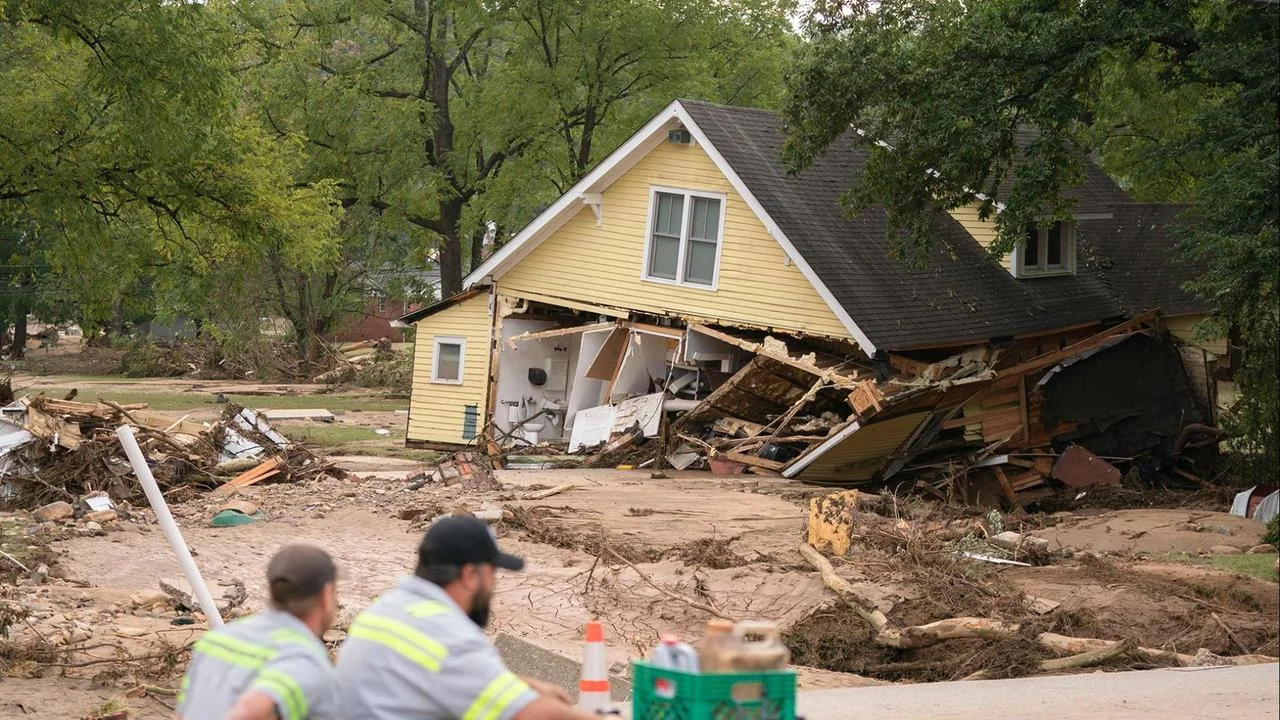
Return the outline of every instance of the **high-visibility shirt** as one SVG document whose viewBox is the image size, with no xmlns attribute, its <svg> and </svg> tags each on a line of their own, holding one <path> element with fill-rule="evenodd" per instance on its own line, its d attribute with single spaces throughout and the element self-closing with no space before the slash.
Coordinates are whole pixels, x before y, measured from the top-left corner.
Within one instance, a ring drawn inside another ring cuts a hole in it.
<svg viewBox="0 0 1280 720">
<path fill-rule="evenodd" d="M 343 720 L 509 720 L 537 698 L 537 693 L 508 669 L 484 633 L 438 585 L 411 575 L 356 617 L 348 631 L 348 638 L 339 649 L 337 667 L 343 694 L 342 711 Z"/>
<path fill-rule="evenodd" d="M 280 720 L 335 720 L 340 717 L 337 678 L 325 647 L 306 625 L 292 615 L 278 610 L 270 610 L 205 633 L 194 645 L 191 662 L 182 682 L 177 710 L 183 720 L 222 720 L 246 690 L 260 691 L 271 697 Z"/>
</svg>

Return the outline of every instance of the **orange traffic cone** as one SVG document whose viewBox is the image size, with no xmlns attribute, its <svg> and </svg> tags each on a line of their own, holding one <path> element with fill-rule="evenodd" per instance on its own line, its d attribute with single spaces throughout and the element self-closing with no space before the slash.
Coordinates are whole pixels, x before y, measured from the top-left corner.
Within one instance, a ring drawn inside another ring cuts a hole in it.
<svg viewBox="0 0 1280 720">
<path fill-rule="evenodd" d="M 603 625 L 598 621 L 589 621 L 586 626 L 586 640 L 582 673 L 579 688 L 578 708 L 587 712 L 600 713 L 608 712 L 611 703 Z"/>
</svg>

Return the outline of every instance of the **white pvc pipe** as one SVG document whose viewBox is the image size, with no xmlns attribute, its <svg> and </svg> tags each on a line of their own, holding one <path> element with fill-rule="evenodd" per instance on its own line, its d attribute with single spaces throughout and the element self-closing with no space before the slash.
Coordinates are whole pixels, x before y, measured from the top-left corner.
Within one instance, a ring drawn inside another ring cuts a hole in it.
<svg viewBox="0 0 1280 720">
<path fill-rule="evenodd" d="M 211 627 L 218 628 L 223 626 L 223 620 L 206 585 L 174 520 L 136 440 L 132 426 L 122 424 L 117 428 L 116 433 L 155 513 L 158 521 L 165 533 L 191 587 Z"/>
</svg>

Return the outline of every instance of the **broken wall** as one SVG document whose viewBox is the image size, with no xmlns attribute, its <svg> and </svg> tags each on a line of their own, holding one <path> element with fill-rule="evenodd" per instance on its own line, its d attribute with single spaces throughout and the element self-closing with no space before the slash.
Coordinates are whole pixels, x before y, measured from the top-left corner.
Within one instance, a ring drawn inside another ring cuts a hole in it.
<svg viewBox="0 0 1280 720">
<path fill-rule="evenodd" d="M 1205 421 L 1188 381 L 1179 350 L 1169 335 L 1135 334 L 1112 347 L 1065 367 L 1048 379 L 1041 389 L 1044 399 L 1041 413 L 1044 424 L 1050 428 L 1067 423 L 1076 423 L 1076 430 L 1053 434 L 1053 447 L 1060 452 L 1074 442 L 1103 457 L 1131 457 L 1148 453 L 1160 461 L 1173 455 L 1172 444 L 1180 429 L 1188 423 Z"/>
</svg>

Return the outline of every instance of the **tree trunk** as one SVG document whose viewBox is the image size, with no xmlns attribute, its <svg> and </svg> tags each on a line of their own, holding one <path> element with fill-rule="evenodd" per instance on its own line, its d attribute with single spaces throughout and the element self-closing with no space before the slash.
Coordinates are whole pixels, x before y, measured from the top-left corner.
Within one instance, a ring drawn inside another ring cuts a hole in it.
<svg viewBox="0 0 1280 720">
<path fill-rule="evenodd" d="M 11 358 L 15 360 L 22 359 L 25 355 L 25 351 L 28 337 L 27 318 L 28 307 L 26 303 L 20 301 L 17 305 L 14 320 L 13 344 L 12 349 Z"/>
<path fill-rule="evenodd" d="M 461 292 L 463 277 L 462 240 L 459 229 L 462 209 L 460 201 L 452 198 L 441 203 L 440 208 L 440 223 L 443 229 L 440 244 L 439 260 L 441 279 L 441 299 L 447 298 Z"/>
</svg>

